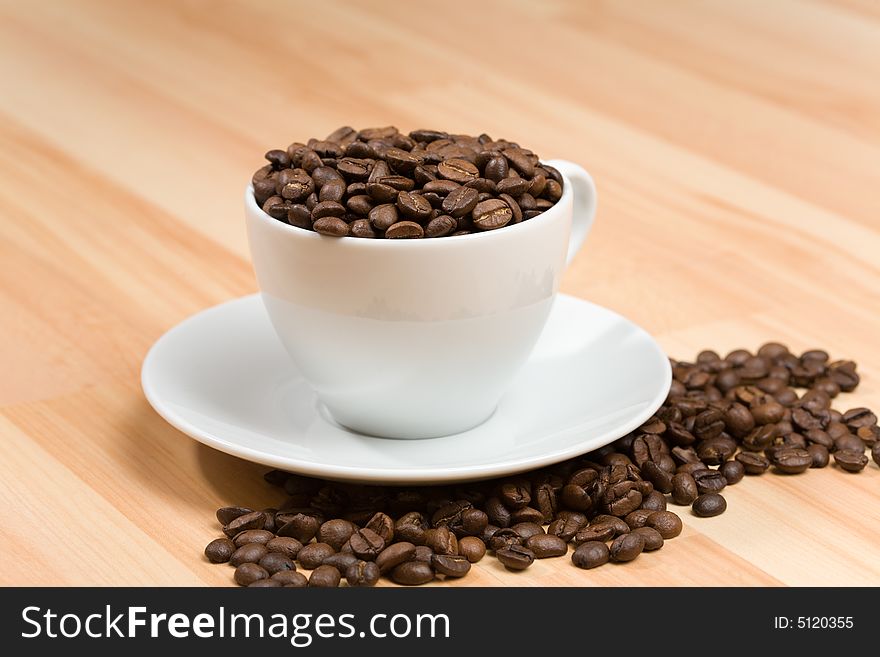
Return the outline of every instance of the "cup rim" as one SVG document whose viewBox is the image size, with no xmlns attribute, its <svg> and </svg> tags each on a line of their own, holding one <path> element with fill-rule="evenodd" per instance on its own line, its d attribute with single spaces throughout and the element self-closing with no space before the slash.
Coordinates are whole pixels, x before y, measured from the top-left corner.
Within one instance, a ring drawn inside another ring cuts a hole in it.
<svg viewBox="0 0 880 657">
<path fill-rule="evenodd" d="M 245 207 L 262 221 L 299 239 L 321 241 L 331 240 L 344 244 L 356 245 L 360 248 L 386 249 L 417 248 L 426 248 L 430 245 L 449 242 L 459 244 L 466 241 L 484 240 L 499 233 L 508 235 L 517 234 L 524 234 L 526 230 L 535 230 L 543 223 L 553 218 L 557 209 L 573 195 L 571 180 L 560 170 L 564 182 L 562 196 L 553 206 L 536 217 L 513 225 L 508 225 L 496 230 L 473 232 L 466 235 L 450 236 L 439 238 L 405 239 L 376 239 L 358 238 L 350 236 L 340 237 L 325 236 L 312 230 L 303 229 L 275 219 L 262 210 L 256 202 L 252 182 L 248 182 L 245 192 Z M 403 243 L 406 245 L 392 247 L 389 243 Z"/>
</svg>

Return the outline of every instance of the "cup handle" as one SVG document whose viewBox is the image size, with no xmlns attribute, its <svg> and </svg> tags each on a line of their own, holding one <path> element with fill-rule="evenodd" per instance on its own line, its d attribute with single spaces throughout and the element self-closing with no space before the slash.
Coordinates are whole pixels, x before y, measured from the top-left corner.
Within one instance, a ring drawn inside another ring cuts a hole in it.
<svg viewBox="0 0 880 657">
<path fill-rule="evenodd" d="M 558 169 L 571 183 L 573 188 L 573 210 L 572 225 L 567 256 L 566 265 L 570 264 L 580 249 L 593 223 L 595 217 L 597 193 L 593 179 L 585 169 L 574 163 L 564 160 L 551 160 L 546 163 Z"/>
</svg>

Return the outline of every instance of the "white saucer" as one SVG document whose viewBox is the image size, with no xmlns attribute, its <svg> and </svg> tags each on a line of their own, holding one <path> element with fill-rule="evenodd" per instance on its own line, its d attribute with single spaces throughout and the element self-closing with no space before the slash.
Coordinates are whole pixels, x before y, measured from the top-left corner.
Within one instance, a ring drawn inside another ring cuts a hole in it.
<svg viewBox="0 0 880 657">
<path fill-rule="evenodd" d="M 671 380 L 670 362 L 655 341 L 643 329 L 605 308 L 565 295 L 558 296 L 547 325 L 533 353 L 503 398 L 495 414 L 480 427 L 452 436 L 421 440 L 395 440 L 365 436 L 336 425 L 296 370 L 274 332 L 258 295 L 251 295 L 205 310 L 173 327 L 153 345 L 142 367 L 142 385 L 147 398 L 156 411 L 175 427 L 204 444 L 233 455 L 284 470 L 336 480 L 389 484 L 444 483 L 493 477 L 547 465 L 588 452 L 621 437 L 647 420 L 665 399 Z"/>
</svg>

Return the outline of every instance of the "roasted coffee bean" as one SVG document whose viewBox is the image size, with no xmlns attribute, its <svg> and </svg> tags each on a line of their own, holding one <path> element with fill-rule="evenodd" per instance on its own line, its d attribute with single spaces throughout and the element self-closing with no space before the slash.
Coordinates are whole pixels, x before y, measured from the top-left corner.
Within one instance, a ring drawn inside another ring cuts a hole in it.
<svg viewBox="0 0 880 657">
<path fill-rule="evenodd" d="M 743 464 L 735 460 L 728 460 L 723 463 L 719 469 L 720 472 L 726 481 L 727 485 L 733 485 L 739 483 L 743 478 L 745 474 L 745 470 Z"/>
<path fill-rule="evenodd" d="M 210 542 L 205 548 L 204 553 L 210 562 L 215 563 L 224 563 L 228 562 L 233 553 L 236 551 L 236 547 L 232 540 L 224 538 L 219 538 Z"/>
<path fill-rule="evenodd" d="M 807 452 L 809 453 L 812 460 L 810 467 L 813 468 L 825 468 L 829 463 L 829 450 L 823 445 L 814 443 L 807 447 Z"/>
<path fill-rule="evenodd" d="M 308 584 L 308 580 L 304 574 L 291 570 L 283 570 L 277 572 L 270 577 L 271 580 L 278 582 L 281 586 L 291 588 L 305 588 Z"/>
<path fill-rule="evenodd" d="M 243 531 L 254 529 L 262 529 L 266 523 L 267 517 L 265 513 L 258 511 L 244 514 L 235 518 L 224 527 L 223 531 L 226 536 L 233 539 L 238 534 Z"/>
<path fill-rule="evenodd" d="M 235 571 L 234 576 L 235 582 L 241 586 L 249 586 L 255 582 L 269 578 L 269 574 L 265 569 L 253 562 L 247 562 L 238 566 Z"/>
<path fill-rule="evenodd" d="M 682 522 L 677 514 L 666 511 L 661 512 L 655 512 L 647 518 L 646 526 L 656 529 L 664 539 L 669 539 L 678 536 L 682 530 Z"/>
<path fill-rule="evenodd" d="M 681 505 L 690 505 L 700 495 L 694 477 L 690 474 L 681 472 L 673 476 L 673 485 L 672 498 L 675 503 Z"/>
<path fill-rule="evenodd" d="M 428 530 L 425 535 L 425 543 L 434 553 L 441 554 L 454 555 L 458 553 L 458 544 L 457 539 L 453 532 L 446 527 L 440 527 Z"/>
<path fill-rule="evenodd" d="M 644 550 L 645 544 L 644 538 L 640 535 L 635 533 L 629 533 L 617 537 L 611 544 L 609 551 L 611 560 L 618 562 L 626 562 L 634 560 Z"/>
<path fill-rule="evenodd" d="M 523 570 L 531 566 L 535 559 L 535 555 L 531 549 L 521 545 L 511 545 L 496 551 L 496 557 L 507 569 L 517 571 Z"/>
<path fill-rule="evenodd" d="M 498 497 L 492 497 L 487 499 L 484 506 L 484 510 L 487 514 L 490 523 L 504 529 L 510 525 L 510 512 Z"/>
<path fill-rule="evenodd" d="M 472 163 L 462 159 L 455 158 L 451 158 L 438 163 L 438 174 L 441 178 L 453 181 L 460 184 L 466 183 L 479 177 L 479 169 Z"/>
<path fill-rule="evenodd" d="M 664 494 L 672 492 L 673 486 L 673 478 L 670 473 L 660 468 L 657 464 L 652 461 L 646 461 L 641 468 L 641 473 L 644 478 L 651 482 L 656 490 Z"/>
<path fill-rule="evenodd" d="M 475 536 L 480 536 L 486 528 L 488 524 L 488 515 L 483 511 L 478 509 L 470 508 L 461 512 L 461 530 L 464 535 Z"/>
<path fill-rule="evenodd" d="M 237 549 L 230 555 L 229 562 L 232 565 L 237 567 L 245 563 L 257 563 L 269 552 L 264 544 L 256 543 L 252 543 L 243 546 Z"/>
<path fill-rule="evenodd" d="M 546 534 L 540 524 L 533 522 L 522 522 L 513 525 L 510 529 L 521 537 L 524 541 L 533 536 Z"/>
<path fill-rule="evenodd" d="M 804 449 L 793 447 L 784 447 L 774 451 L 772 461 L 775 469 L 779 472 L 786 474 L 797 474 L 806 471 L 812 463 L 812 458 L 808 451 Z"/>
<path fill-rule="evenodd" d="M 855 473 L 860 472 L 866 467 L 868 460 L 863 448 L 858 450 L 848 449 L 838 450 L 833 453 L 835 463 L 844 471 Z"/>
<path fill-rule="evenodd" d="M 590 541 L 581 544 L 575 550 L 572 555 L 572 562 L 576 567 L 584 569 L 591 569 L 603 565 L 609 561 L 610 555 L 610 550 L 606 543 L 598 541 Z"/>
<path fill-rule="evenodd" d="M 654 511 L 663 511 L 667 509 L 667 505 L 666 496 L 657 490 L 653 490 L 648 496 L 643 496 L 643 500 L 639 509 Z"/>
<path fill-rule="evenodd" d="M 699 496 L 693 503 L 692 508 L 695 515 L 702 517 L 713 517 L 719 515 L 725 511 L 727 507 L 726 499 L 717 493 L 707 493 Z"/>
<path fill-rule="evenodd" d="M 420 238 L 424 237 L 424 230 L 419 224 L 412 221 L 400 221 L 389 227 L 385 232 L 385 237 L 389 239 L 407 239 Z"/>
<path fill-rule="evenodd" d="M 735 456 L 736 461 L 742 464 L 746 475 L 760 475 L 767 471 L 770 466 L 769 460 L 762 454 L 755 452 L 740 452 Z"/>
<path fill-rule="evenodd" d="M 271 553 L 279 553 L 291 559 L 295 559 L 303 546 L 298 540 L 288 537 L 275 537 L 266 543 L 267 550 Z"/>
<path fill-rule="evenodd" d="M 700 494 L 711 492 L 719 492 L 727 485 L 727 481 L 721 472 L 717 470 L 704 470 L 693 473 L 693 477 Z"/>
<path fill-rule="evenodd" d="M 443 212 L 455 218 L 464 216 L 472 212 L 475 208 L 478 202 L 478 194 L 477 190 L 467 187 L 460 186 L 449 192 L 442 203 L 442 208 Z"/>
<path fill-rule="evenodd" d="M 871 456 L 875 463 L 880 467 L 880 440 L 872 446 L 871 451 Z"/>
<path fill-rule="evenodd" d="M 375 562 L 361 561 L 357 561 L 347 567 L 345 574 L 346 580 L 349 586 L 358 587 L 371 587 L 376 585 L 380 576 L 380 571 Z"/>
<path fill-rule="evenodd" d="M 614 529 L 611 525 L 605 524 L 597 524 L 588 526 L 578 531 L 573 538 L 573 542 L 577 545 L 589 542 L 603 542 L 611 540 L 615 535 Z"/>
<path fill-rule="evenodd" d="M 664 543 L 664 538 L 658 530 L 652 527 L 645 526 L 636 529 L 631 533 L 636 534 L 642 538 L 644 542 L 644 551 L 653 551 L 661 548 Z"/>
<path fill-rule="evenodd" d="M 373 561 L 385 549 L 385 541 L 377 533 L 370 529 L 364 528 L 357 531 L 351 535 L 349 541 L 353 554 L 359 558 L 368 561 Z"/>
<path fill-rule="evenodd" d="M 425 584 L 431 581 L 434 577 L 434 572 L 429 562 L 415 560 L 398 564 L 391 572 L 391 578 L 395 583 L 403 585 L 412 586 Z"/>
<path fill-rule="evenodd" d="M 429 218 L 432 209 L 430 203 L 420 194 L 402 191 L 398 194 L 396 205 L 401 215 L 408 219 L 416 222 L 425 220 Z"/>
<path fill-rule="evenodd" d="M 424 544 L 425 540 L 425 533 L 428 528 L 428 523 L 426 518 L 419 512 L 410 512 L 399 518 L 395 523 L 395 537 L 400 540 L 408 541 L 416 545 Z"/>
<path fill-rule="evenodd" d="M 642 500 L 642 494 L 637 490 L 634 482 L 627 481 L 612 485 L 607 489 L 603 498 L 603 502 L 606 509 L 611 515 L 622 517 L 639 507 Z"/>
<path fill-rule="evenodd" d="M 292 560 L 281 553 L 275 552 L 268 552 L 259 560 L 258 564 L 262 567 L 271 575 L 284 570 L 295 570 L 296 566 Z"/>
<path fill-rule="evenodd" d="M 478 537 L 467 536 L 460 539 L 458 546 L 459 554 L 467 558 L 470 563 L 476 563 L 482 559 L 486 552 L 486 547 L 483 541 Z"/>
<path fill-rule="evenodd" d="M 536 558 L 540 559 L 561 556 L 568 552 L 567 542 L 557 536 L 543 533 L 533 535 L 526 539 L 525 546 L 533 552 Z"/>
<path fill-rule="evenodd" d="M 441 215 L 430 220 L 424 230 L 425 236 L 429 238 L 444 237 L 453 233 L 457 227 L 457 223 L 455 219 L 447 215 Z"/>
<path fill-rule="evenodd" d="M 225 526 L 230 524 L 234 520 L 242 516 L 249 514 L 254 513 L 254 510 L 246 507 L 234 506 L 220 508 L 216 512 L 216 516 L 221 525 Z"/>
<path fill-rule="evenodd" d="M 325 522 L 320 527 L 316 537 L 317 541 L 329 544 L 337 552 L 358 528 L 355 525 L 347 520 L 339 519 L 333 519 Z"/>
<path fill-rule="evenodd" d="M 305 545 L 298 553 L 297 559 L 304 568 L 310 570 L 315 569 L 322 564 L 325 559 L 337 552 L 328 544 L 319 542 Z"/>
<path fill-rule="evenodd" d="M 513 213 L 509 206 L 501 199 L 488 199 L 477 204 L 473 210 L 472 215 L 474 226 L 483 231 L 494 230 L 506 226 L 513 219 Z"/>
<path fill-rule="evenodd" d="M 342 573 L 346 572 L 349 566 L 359 561 L 358 557 L 349 552 L 338 552 L 340 553 L 330 555 L 322 561 L 322 565 L 329 565 L 335 567 Z"/>
<path fill-rule="evenodd" d="M 609 515 L 601 514 L 594 517 L 591 523 L 590 527 L 598 527 L 604 525 L 610 526 L 615 536 L 629 532 L 630 528 L 622 518 Z"/>
<path fill-rule="evenodd" d="M 279 536 L 291 537 L 304 544 L 308 543 L 316 535 L 321 523 L 315 516 L 301 513 L 290 515 L 290 519 L 282 524 L 275 533 Z"/>
<path fill-rule="evenodd" d="M 341 581 L 341 575 L 338 569 L 329 565 L 320 565 L 313 570 L 308 579 L 308 587 L 327 588 L 334 588 L 338 587 Z"/>
<path fill-rule="evenodd" d="M 381 573 L 388 572 L 398 565 L 412 559 L 415 554 L 416 546 L 409 542 L 398 542 L 388 546 L 376 557 L 375 561 Z"/>
<path fill-rule="evenodd" d="M 451 578 L 459 578 L 464 576 L 471 570 L 471 564 L 465 556 L 443 555 L 436 554 L 432 556 L 431 564 L 435 573 L 439 573 Z"/>
<path fill-rule="evenodd" d="M 851 433 L 847 433 L 839 436 L 834 439 L 834 451 L 842 451 L 846 450 L 851 451 L 859 451 L 864 449 L 864 445 L 861 439 Z"/>
<path fill-rule="evenodd" d="M 338 217 L 334 216 L 328 216 L 317 219 L 313 224 L 314 231 L 324 235 L 335 237 L 343 237 L 350 234 L 350 227 L 345 221 Z M 314 218 L 314 210 L 312 215 Z"/>
<path fill-rule="evenodd" d="M 630 529 L 634 529 L 645 526 L 648 517 L 656 511 L 644 509 L 637 509 L 626 516 L 624 520 Z"/>
<path fill-rule="evenodd" d="M 524 541 L 523 537 L 518 534 L 511 528 L 502 528 L 495 532 L 490 539 L 488 543 L 488 547 L 496 551 L 512 545 L 522 545 Z"/>
<path fill-rule="evenodd" d="M 261 529 L 253 529 L 241 532 L 234 537 L 233 541 L 236 547 L 237 548 L 250 543 L 260 543 L 265 544 L 275 536 L 272 532 Z"/>
</svg>

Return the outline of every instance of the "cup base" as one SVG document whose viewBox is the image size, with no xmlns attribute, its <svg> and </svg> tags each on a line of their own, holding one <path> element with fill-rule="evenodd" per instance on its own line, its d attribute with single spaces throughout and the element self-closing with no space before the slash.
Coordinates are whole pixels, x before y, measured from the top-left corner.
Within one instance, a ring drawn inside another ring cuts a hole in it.
<svg viewBox="0 0 880 657">
<path fill-rule="evenodd" d="M 471 418 L 454 422 L 447 421 L 430 423 L 414 422 L 410 420 L 401 421 L 391 425 L 385 420 L 370 419 L 366 420 L 349 417 L 343 412 L 333 412 L 324 404 L 319 402 L 318 407 L 319 413 L 329 421 L 348 431 L 368 437 L 391 440 L 417 440 L 438 439 L 462 433 L 473 429 L 487 422 L 496 413 L 497 405 L 487 414 L 482 414 L 475 419 Z"/>
</svg>

